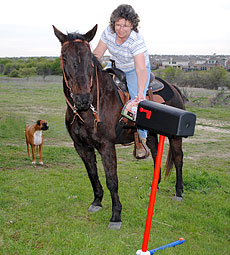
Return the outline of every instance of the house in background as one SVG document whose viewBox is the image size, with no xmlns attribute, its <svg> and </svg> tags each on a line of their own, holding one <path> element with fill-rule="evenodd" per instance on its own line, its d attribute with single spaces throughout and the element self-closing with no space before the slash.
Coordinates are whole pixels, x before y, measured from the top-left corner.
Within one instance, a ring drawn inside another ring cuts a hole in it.
<svg viewBox="0 0 230 255">
<path fill-rule="evenodd" d="M 185 68 L 189 68 L 189 57 L 187 56 L 170 56 L 169 58 L 165 59 L 162 60 L 162 66 L 163 68 L 172 67 L 181 69 Z"/>
<path fill-rule="evenodd" d="M 226 70 L 230 70 L 230 56 L 228 55 L 229 56 L 218 55 L 214 54 L 214 55 L 201 56 L 191 55 L 182 56 L 182 55 L 177 56 L 175 55 L 150 55 L 150 61 L 152 70 L 160 68 L 164 69 L 168 67 L 178 68 L 184 71 L 206 70 L 209 70 L 217 66 L 221 66 L 225 68 Z"/>
<path fill-rule="evenodd" d="M 208 70 L 209 70 L 217 66 L 221 66 L 225 68 L 226 70 L 230 71 L 230 55 L 219 55 L 213 54 L 215 55 L 150 55 L 150 60 L 151 70 L 162 69 L 164 69 L 168 67 L 178 68 L 184 71 Z M 110 56 L 104 56 L 101 61 L 104 67 L 109 61 Z"/>
<path fill-rule="evenodd" d="M 207 58 L 207 59 L 204 63 L 200 63 L 196 66 L 198 70 L 209 70 L 218 66 L 221 66 L 227 69 L 227 63 L 229 60 L 229 58 L 222 56 L 216 56 L 215 54 L 212 56 Z"/>
</svg>

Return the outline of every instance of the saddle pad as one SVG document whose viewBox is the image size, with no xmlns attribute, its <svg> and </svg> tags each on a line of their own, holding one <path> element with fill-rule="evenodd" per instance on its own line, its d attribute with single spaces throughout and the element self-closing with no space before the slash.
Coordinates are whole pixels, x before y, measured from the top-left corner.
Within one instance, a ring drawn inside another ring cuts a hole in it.
<svg viewBox="0 0 230 255">
<path fill-rule="evenodd" d="M 156 92 L 162 90 L 164 88 L 164 84 L 156 79 L 154 78 L 150 83 L 148 87 L 150 89 L 151 89 L 152 92 Z"/>
<path fill-rule="evenodd" d="M 161 90 L 153 92 L 153 94 L 161 96 L 164 100 L 165 102 L 171 99 L 174 95 L 174 93 L 170 85 L 165 81 L 158 77 L 155 77 L 155 79 L 164 84 L 164 88 Z"/>
</svg>

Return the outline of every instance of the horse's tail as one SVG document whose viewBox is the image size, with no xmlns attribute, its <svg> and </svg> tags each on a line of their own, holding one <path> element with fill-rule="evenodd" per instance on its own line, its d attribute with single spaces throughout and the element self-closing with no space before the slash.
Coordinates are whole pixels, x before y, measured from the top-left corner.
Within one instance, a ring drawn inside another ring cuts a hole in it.
<svg viewBox="0 0 230 255">
<path fill-rule="evenodd" d="M 166 162 L 165 169 L 165 177 L 168 177 L 171 173 L 173 166 L 173 161 L 171 147 L 169 144 L 169 148 Z"/>
</svg>

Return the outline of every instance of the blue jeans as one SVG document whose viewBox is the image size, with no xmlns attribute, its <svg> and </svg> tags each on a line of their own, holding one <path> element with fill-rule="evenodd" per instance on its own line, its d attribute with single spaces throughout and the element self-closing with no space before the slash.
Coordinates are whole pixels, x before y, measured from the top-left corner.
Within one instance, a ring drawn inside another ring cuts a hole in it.
<svg viewBox="0 0 230 255">
<path fill-rule="evenodd" d="M 136 71 L 134 68 L 133 70 L 126 72 L 125 71 L 126 76 L 127 84 L 129 92 L 131 99 L 135 98 L 137 96 L 137 92 L 138 84 Z M 146 97 L 146 94 L 148 87 L 150 79 L 150 72 L 151 72 L 150 68 L 150 64 L 147 64 L 146 69 L 147 67 L 147 80 L 146 85 L 144 90 L 144 94 Z M 147 130 L 139 129 L 137 130 L 140 138 L 146 138 L 147 136 Z"/>
</svg>

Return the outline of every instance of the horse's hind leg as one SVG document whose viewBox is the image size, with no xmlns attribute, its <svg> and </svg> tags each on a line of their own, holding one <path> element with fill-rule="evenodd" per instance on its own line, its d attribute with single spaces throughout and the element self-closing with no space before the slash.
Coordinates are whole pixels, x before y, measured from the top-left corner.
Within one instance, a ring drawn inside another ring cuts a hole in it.
<svg viewBox="0 0 230 255">
<path fill-rule="evenodd" d="M 183 186 L 183 179 L 182 175 L 183 159 L 182 142 L 182 138 L 180 137 L 175 137 L 177 138 L 173 138 L 169 139 L 172 155 L 173 162 L 175 166 L 176 170 L 176 196 L 177 200 L 182 200 Z"/>
<path fill-rule="evenodd" d="M 102 207 L 101 200 L 102 202 L 103 194 L 103 189 L 101 184 L 99 180 L 97 169 L 95 152 L 93 147 L 85 145 L 84 146 L 80 146 L 76 143 L 74 143 L 74 145 L 79 155 L 82 159 L 86 167 L 89 178 L 90 179 L 94 194 L 94 200 L 88 210 L 90 212 L 95 212 L 99 211 Z"/>
<path fill-rule="evenodd" d="M 100 149 L 99 151 L 102 157 L 102 161 L 104 168 L 106 176 L 106 183 L 109 190 L 111 194 L 112 204 L 112 216 L 110 220 L 109 228 L 116 229 L 120 229 L 121 225 L 121 214 L 122 206 L 119 199 L 118 191 L 118 187 L 117 166 L 117 161 L 116 156 L 115 145 L 113 144 L 107 144 L 107 145 Z"/>
</svg>

